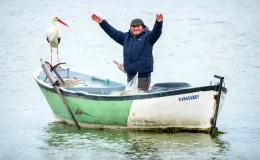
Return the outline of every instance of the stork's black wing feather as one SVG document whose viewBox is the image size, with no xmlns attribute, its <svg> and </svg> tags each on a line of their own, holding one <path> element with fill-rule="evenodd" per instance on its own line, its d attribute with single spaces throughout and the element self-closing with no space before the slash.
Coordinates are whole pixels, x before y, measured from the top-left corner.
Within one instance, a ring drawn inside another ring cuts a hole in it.
<svg viewBox="0 0 260 160">
<path fill-rule="evenodd" d="M 61 37 L 58 37 L 58 45 L 60 43 L 61 39 Z"/>
<path fill-rule="evenodd" d="M 48 38 L 46 38 L 48 43 L 49 43 L 49 42 Z"/>
</svg>

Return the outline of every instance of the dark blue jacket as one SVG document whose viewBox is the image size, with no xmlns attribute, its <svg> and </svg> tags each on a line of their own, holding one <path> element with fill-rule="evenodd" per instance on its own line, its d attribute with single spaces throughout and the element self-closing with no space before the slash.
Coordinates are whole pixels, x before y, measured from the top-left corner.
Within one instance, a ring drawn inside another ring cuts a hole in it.
<svg viewBox="0 0 260 160">
<path fill-rule="evenodd" d="M 105 20 L 103 20 L 100 24 L 101 28 L 113 39 L 118 43 L 123 46 L 124 68 L 126 72 L 127 72 L 129 77 L 131 77 L 135 76 L 138 71 L 139 78 L 140 77 L 149 77 L 153 71 L 153 62 L 154 62 L 152 53 L 153 47 L 155 43 L 159 38 L 162 32 L 162 23 L 164 22 L 157 22 L 156 20 L 154 27 L 152 31 L 149 30 L 148 27 L 145 27 L 141 34 L 140 34 L 136 37 L 134 36 L 130 30 L 129 31 L 124 33 L 120 31 L 117 30 L 113 27 Z"/>
</svg>

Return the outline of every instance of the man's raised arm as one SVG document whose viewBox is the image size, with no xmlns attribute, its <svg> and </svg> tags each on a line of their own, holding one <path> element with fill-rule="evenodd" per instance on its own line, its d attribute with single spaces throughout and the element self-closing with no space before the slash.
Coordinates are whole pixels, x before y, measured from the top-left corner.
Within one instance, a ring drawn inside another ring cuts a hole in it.
<svg viewBox="0 0 260 160">
<path fill-rule="evenodd" d="M 153 44 L 158 40 L 161 35 L 162 31 L 163 19 L 163 15 L 161 14 L 157 14 L 156 17 L 156 21 L 154 25 L 154 27 L 150 34 L 150 43 Z"/>
<path fill-rule="evenodd" d="M 122 45 L 123 45 L 124 41 L 124 33 L 120 31 L 117 30 L 109 24 L 106 20 L 102 20 L 102 18 L 101 17 L 96 15 L 97 14 L 94 14 L 90 17 L 92 17 L 92 20 L 96 21 L 107 34 L 118 43 Z"/>
</svg>

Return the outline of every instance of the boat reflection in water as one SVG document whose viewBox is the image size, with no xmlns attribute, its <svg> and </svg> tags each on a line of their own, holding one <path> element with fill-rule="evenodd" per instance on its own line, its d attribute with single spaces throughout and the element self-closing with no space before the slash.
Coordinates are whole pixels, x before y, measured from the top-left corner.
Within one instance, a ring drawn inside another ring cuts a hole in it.
<svg viewBox="0 0 260 160">
<path fill-rule="evenodd" d="M 73 127 L 68 126 L 62 122 L 55 122 L 48 125 L 44 130 L 43 141 L 45 142 L 44 147 L 41 148 L 46 155 L 54 155 L 58 158 L 80 159 L 85 158 L 100 158 L 127 159 L 131 158 L 138 159 L 165 159 L 178 158 L 191 159 L 199 157 L 203 159 L 219 158 L 223 157 L 230 147 L 228 142 L 221 140 L 221 136 L 212 138 L 212 135 L 200 133 L 176 133 L 170 134 L 166 133 L 144 132 L 123 131 L 103 130 L 91 130 L 87 129 L 79 130 Z"/>
</svg>

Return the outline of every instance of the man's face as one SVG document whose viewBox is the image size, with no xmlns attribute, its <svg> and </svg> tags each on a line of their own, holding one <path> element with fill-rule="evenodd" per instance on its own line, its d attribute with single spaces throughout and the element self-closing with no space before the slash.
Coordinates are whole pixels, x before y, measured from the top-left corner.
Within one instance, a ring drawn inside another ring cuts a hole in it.
<svg viewBox="0 0 260 160">
<path fill-rule="evenodd" d="M 139 35 L 142 31 L 143 30 L 143 26 L 141 25 L 134 25 L 136 26 L 131 26 L 131 30 L 132 32 L 135 36 Z"/>
</svg>

